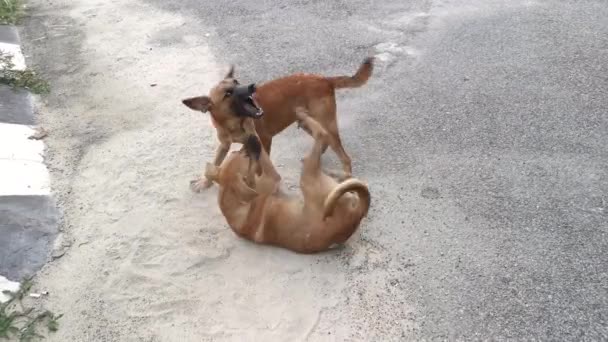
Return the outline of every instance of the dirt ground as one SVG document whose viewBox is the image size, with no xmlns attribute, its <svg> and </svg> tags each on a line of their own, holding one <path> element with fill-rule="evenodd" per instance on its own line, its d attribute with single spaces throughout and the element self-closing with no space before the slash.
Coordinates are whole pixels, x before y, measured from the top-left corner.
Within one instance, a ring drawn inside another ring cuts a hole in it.
<svg viewBox="0 0 608 342">
<path fill-rule="evenodd" d="M 59 257 L 44 268 L 35 282 L 50 293 L 46 306 L 64 314 L 59 332 L 51 337 L 52 341 L 140 341 L 261 340 L 295 340 L 322 336 L 332 339 L 343 339 L 351 333 L 351 324 L 342 318 L 351 315 L 354 323 L 365 320 L 347 301 L 343 293 L 349 287 L 345 274 L 351 267 L 365 267 L 374 261 L 374 247 L 359 241 L 337 255 L 302 256 L 271 248 L 260 248 L 237 238 L 227 227 L 216 205 L 215 188 L 203 194 L 192 194 L 188 187 L 189 180 L 196 177 L 204 162 L 212 158 L 216 141 L 210 121 L 201 114 L 190 111 L 179 102 L 182 98 L 203 93 L 218 79 L 227 66 L 218 62 L 207 48 L 205 28 L 185 24 L 184 19 L 134 1 L 37 1 L 30 4 L 31 17 L 24 30 L 30 41 L 28 49 L 47 74 L 52 75 L 53 94 L 38 103 L 40 124 L 49 132 L 47 161 L 52 174 L 53 187 L 64 215 L 63 229 L 54 254 Z M 275 151 L 294 167 L 281 171 L 287 183 L 295 184 L 300 160 L 285 154 L 289 147 L 277 147 Z M 164 46 L 157 30 L 174 30 L 182 39 Z M 300 142 L 304 149 L 308 141 L 303 136 Z"/>
</svg>

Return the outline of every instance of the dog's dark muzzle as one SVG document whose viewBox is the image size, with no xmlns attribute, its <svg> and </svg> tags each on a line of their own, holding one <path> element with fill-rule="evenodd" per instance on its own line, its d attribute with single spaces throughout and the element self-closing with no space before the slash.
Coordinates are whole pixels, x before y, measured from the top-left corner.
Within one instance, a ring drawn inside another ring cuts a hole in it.
<svg viewBox="0 0 608 342">
<path fill-rule="evenodd" d="M 256 88 L 255 84 L 251 84 L 247 86 L 238 86 L 233 89 L 232 94 L 232 107 L 235 112 L 238 116 L 243 117 L 259 118 L 263 115 L 263 111 L 261 107 L 256 103 L 255 96 Z"/>
</svg>

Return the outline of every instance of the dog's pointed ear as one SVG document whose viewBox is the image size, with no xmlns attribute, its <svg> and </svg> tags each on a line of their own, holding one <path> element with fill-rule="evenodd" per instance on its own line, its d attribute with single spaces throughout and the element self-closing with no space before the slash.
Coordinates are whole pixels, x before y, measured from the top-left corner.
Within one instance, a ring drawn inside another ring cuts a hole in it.
<svg viewBox="0 0 608 342">
<path fill-rule="evenodd" d="M 229 71 L 227 73 L 224 78 L 224 79 L 233 78 L 234 78 L 234 69 L 235 69 L 234 65 L 230 65 Z"/>
<path fill-rule="evenodd" d="M 195 97 L 189 98 L 182 100 L 182 103 L 193 110 L 204 112 L 206 112 L 210 110 L 213 104 L 211 100 L 208 96 L 202 96 L 198 97 Z"/>
<path fill-rule="evenodd" d="M 206 165 L 205 172 L 205 177 L 217 183 L 219 183 L 219 179 L 220 167 L 217 166 L 211 163 L 207 163 Z"/>
<path fill-rule="evenodd" d="M 237 191 L 239 196 L 243 201 L 247 202 L 251 201 L 257 197 L 258 193 L 252 188 L 248 185 L 246 183 L 242 174 L 238 173 L 236 182 L 235 187 L 236 191 Z"/>
</svg>

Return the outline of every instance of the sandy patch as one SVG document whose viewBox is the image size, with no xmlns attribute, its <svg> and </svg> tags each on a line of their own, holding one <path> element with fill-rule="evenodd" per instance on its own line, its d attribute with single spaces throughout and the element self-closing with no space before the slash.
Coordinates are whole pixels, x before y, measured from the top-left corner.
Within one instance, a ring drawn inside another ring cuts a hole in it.
<svg viewBox="0 0 608 342">
<path fill-rule="evenodd" d="M 239 239 L 227 228 L 216 204 L 216 189 L 196 196 L 188 190 L 188 180 L 196 176 L 204 162 L 211 159 L 216 142 L 208 119 L 185 108 L 179 101 L 184 97 L 206 92 L 223 70 L 208 50 L 203 27 L 185 25 L 184 19 L 135 2 L 74 1 L 70 11 L 59 5 L 49 9 L 48 16 L 67 15 L 82 32 L 81 63 L 72 67 L 73 74 L 59 75 L 54 85 L 55 100 L 39 104 L 43 125 L 51 134 L 47 139 L 54 187 L 64 212 L 63 239 L 72 245 L 63 256 L 44 268 L 37 279 L 37 286 L 50 292 L 46 305 L 56 312 L 65 313 L 59 332 L 50 339 L 56 341 L 138 340 L 155 341 L 248 340 L 299 340 L 315 334 L 340 339 L 346 332 L 344 324 L 336 326 L 336 319 L 342 315 L 335 306 L 343 301 L 344 275 L 336 255 L 302 256 L 278 249 L 256 246 Z M 181 38 L 173 44 L 161 44 L 148 37 L 163 37 L 160 30 Z M 294 166 L 284 176 L 293 180 L 299 172 L 297 159 L 291 158 Z"/>
</svg>

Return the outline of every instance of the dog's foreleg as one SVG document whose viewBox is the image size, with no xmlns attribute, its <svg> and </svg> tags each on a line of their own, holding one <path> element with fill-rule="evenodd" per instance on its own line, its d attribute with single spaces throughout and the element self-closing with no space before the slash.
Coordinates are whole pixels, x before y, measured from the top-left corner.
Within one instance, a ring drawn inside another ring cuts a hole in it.
<svg viewBox="0 0 608 342">
<path fill-rule="evenodd" d="M 213 185 L 213 181 L 205 176 L 205 172 L 204 170 L 199 178 L 191 181 L 190 184 L 191 189 L 195 192 L 199 192 L 212 186 Z M 213 165 L 220 166 L 227 154 L 230 148 L 230 143 L 225 143 L 221 142 L 216 151 L 216 155 L 214 160 Z"/>
<path fill-rule="evenodd" d="M 259 163 L 263 173 L 272 177 L 273 178 L 279 178 L 276 180 L 280 180 L 280 176 L 274 166 L 267 151 L 263 149 L 261 154 L 260 155 Z"/>
<path fill-rule="evenodd" d="M 230 148 L 230 143 L 220 143 L 216 151 L 216 156 L 213 163 L 216 166 L 220 166 L 223 161 L 225 158 Z"/>
<path fill-rule="evenodd" d="M 269 136 L 265 134 L 261 134 L 259 135 L 262 146 L 266 152 L 266 153 L 270 155 L 271 152 L 272 136 Z"/>
<path fill-rule="evenodd" d="M 257 141 L 262 143 L 262 147 L 259 156 L 256 161 L 262 169 L 262 172 L 266 175 L 270 177 L 276 182 L 280 182 L 281 177 L 274 167 L 270 159 L 269 153 L 265 148 L 266 144 L 269 148 L 270 146 L 271 139 L 261 139 L 256 130 L 253 120 L 245 120 L 242 125 L 245 132 L 250 136 L 255 136 L 257 139 Z M 250 162 L 249 169 L 253 168 L 252 167 L 252 162 Z"/>
</svg>

